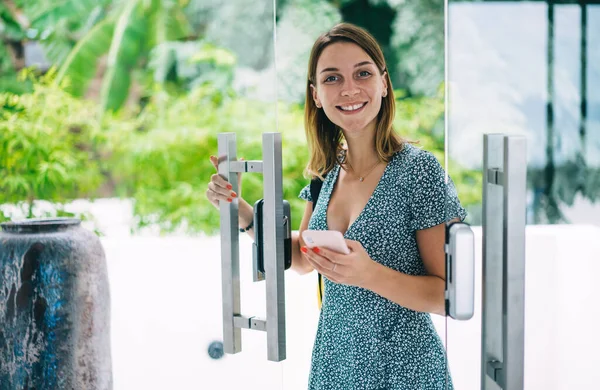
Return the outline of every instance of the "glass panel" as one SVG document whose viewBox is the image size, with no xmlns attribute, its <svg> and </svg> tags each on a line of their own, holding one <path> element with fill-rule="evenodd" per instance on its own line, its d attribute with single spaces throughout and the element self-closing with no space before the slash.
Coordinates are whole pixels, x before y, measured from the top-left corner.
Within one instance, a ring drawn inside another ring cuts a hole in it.
<svg viewBox="0 0 600 390">
<path fill-rule="evenodd" d="M 275 2 L 271 0 L 248 1 L 244 0 L 235 2 L 207 1 L 194 2 L 198 9 L 197 26 L 205 32 L 204 41 L 225 52 L 223 57 L 215 59 L 217 64 L 231 55 L 235 65 L 230 74 L 215 76 L 227 77 L 225 83 L 217 88 L 224 92 L 223 101 L 226 108 L 219 115 L 224 115 L 217 124 L 220 132 L 235 132 L 237 139 L 237 157 L 249 160 L 262 160 L 262 132 L 277 132 L 276 113 L 276 80 L 274 76 L 275 58 L 274 36 L 275 32 Z M 217 388 L 260 387 L 267 389 L 280 389 L 284 388 L 283 363 L 267 361 L 267 332 L 242 329 L 241 352 L 232 355 L 226 354 L 221 360 L 211 361 L 206 357 L 202 368 L 197 367 L 203 374 L 203 383 L 200 387 Z M 241 315 L 266 319 L 266 281 L 252 282 L 252 240 L 245 234 L 240 234 L 240 271 Z M 214 257 L 216 267 L 205 273 L 211 276 L 199 296 L 205 296 L 207 301 L 199 306 L 208 308 L 200 314 L 210 316 L 201 327 L 204 344 L 208 345 L 211 340 L 222 340 L 220 257 Z M 255 173 L 243 174 L 240 196 L 251 205 L 263 196 L 262 175 Z M 209 251 L 218 253 L 219 237 L 214 237 L 212 242 L 199 249 L 203 254 Z M 216 155 L 216 143 L 209 152 Z M 219 79 L 214 76 L 210 76 L 214 81 Z"/>
<path fill-rule="evenodd" d="M 599 96 L 594 85 L 599 82 L 599 6 L 574 4 L 549 5 L 545 2 L 478 2 L 448 1 L 448 79 L 447 144 L 448 172 L 457 185 L 459 197 L 469 210 L 468 221 L 473 224 L 477 239 L 476 252 L 476 309 L 474 318 L 468 321 L 447 320 L 449 365 L 455 387 L 462 389 L 481 389 L 481 351 L 481 250 L 483 133 L 523 134 L 527 139 L 527 206 L 525 300 L 525 388 L 563 389 L 593 387 L 599 377 L 592 367 L 600 362 L 584 345 L 600 345 L 600 338 L 589 323 L 580 318 L 597 318 L 599 294 L 591 290 L 592 280 L 587 273 L 599 270 L 596 261 L 600 233 L 599 176 L 600 144 L 598 140 Z M 488 377 L 485 389 L 497 389 Z M 577 332 L 573 332 L 573 321 L 577 322 Z"/>
<path fill-rule="evenodd" d="M 277 132 L 274 62 L 275 1 L 271 0 L 165 0 L 31 1 L 0 3 L 0 220 L 75 214 L 86 218 L 85 227 L 98 232 L 106 254 L 111 297 L 110 328 L 113 389 L 283 389 L 283 365 L 267 361 L 266 332 L 242 330 L 242 353 L 223 356 L 221 267 L 218 211 L 206 200 L 205 191 L 214 171 L 208 156 L 217 154 L 217 133 L 237 132 L 238 157 L 262 159 L 262 132 Z M 265 283 L 250 282 L 251 242 L 245 236 L 241 241 L 242 314 L 265 317 Z M 29 378 L 29 383 L 9 383 L 4 358 L 12 353 L 8 336 L 0 331 L 0 388 L 51 388 Z M 243 183 L 250 203 L 262 196 L 261 175 L 249 173 Z M 46 325 L 56 328 L 56 334 L 97 332 L 101 321 L 81 329 L 48 320 Z M 55 361 L 35 371 L 46 375 L 69 363 L 46 353 Z M 46 341 L 35 336 L 23 352 L 35 363 L 37 347 Z M 86 302 L 81 318 L 106 309 L 105 302 Z M 95 388 L 83 384 L 110 373 L 91 370 L 87 380 L 60 388 Z M 5 308 L 10 295 L 0 275 L 0 309 Z M 71 360 L 83 366 L 86 351 L 76 350 Z M 26 66 L 38 66 L 22 81 L 16 74 Z M 64 269 L 58 278 L 39 282 L 61 284 L 59 278 L 73 270 Z M 73 298 L 65 294 L 54 299 L 60 303 Z M 0 328 L 4 329 L 4 310 L 0 310 Z M 87 289 L 101 288 L 94 279 Z M 33 372 L 29 366 L 17 371 Z M 93 345 L 100 351 L 106 345 Z"/>
<path fill-rule="evenodd" d="M 170 81 L 166 90 L 153 93 L 152 100 L 165 94 L 166 128 L 173 136 L 164 138 L 165 143 L 189 142 L 190 150 L 164 148 L 165 158 L 172 163 L 166 174 L 173 178 L 163 191 L 171 191 L 180 208 L 171 210 L 170 219 L 179 212 L 196 221 L 182 224 L 174 235 L 162 237 L 105 238 L 112 282 L 115 389 L 218 388 L 254 388 L 279 389 L 283 387 L 282 364 L 267 361 L 266 333 L 242 329 L 242 352 L 232 355 L 223 353 L 221 262 L 218 213 L 205 199 L 206 184 L 214 170 L 210 167 L 209 155 L 217 155 L 216 135 L 221 132 L 237 133 L 237 154 L 248 159 L 262 159 L 262 131 L 275 132 L 275 80 L 267 75 L 274 65 L 274 2 L 270 0 L 224 2 L 201 0 L 188 2 L 184 14 L 193 32 L 185 39 L 163 45 L 164 72 Z M 266 318 L 265 282 L 252 283 L 250 267 L 252 263 L 251 239 L 240 234 L 240 268 L 241 314 Z M 262 196 L 262 175 L 248 173 L 244 179 L 242 195 L 250 202 Z M 192 198 L 180 190 L 191 183 Z M 203 178 L 186 177 L 184 171 L 195 172 Z M 155 168 L 150 158 L 147 168 L 150 176 Z M 186 234 L 198 230 L 203 233 L 199 236 Z M 207 167 L 197 172 L 193 166 Z M 196 188 L 196 179 L 203 184 Z M 197 221 L 204 221 L 199 229 Z"/>
</svg>

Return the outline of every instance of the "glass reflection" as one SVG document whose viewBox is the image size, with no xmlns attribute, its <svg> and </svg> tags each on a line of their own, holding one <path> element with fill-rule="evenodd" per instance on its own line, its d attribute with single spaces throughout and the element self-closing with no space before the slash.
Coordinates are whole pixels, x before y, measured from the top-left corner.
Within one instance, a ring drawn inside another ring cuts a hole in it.
<svg viewBox="0 0 600 390">
<path fill-rule="evenodd" d="M 600 207 L 594 204 L 600 190 L 598 164 L 600 148 L 596 129 L 598 125 L 598 109 L 594 110 L 594 103 L 598 101 L 598 92 L 591 87 L 598 79 L 600 64 L 598 57 L 598 7 L 586 6 L 584 13 L 578 4 L 549 6 L 544 2 L 490 2 L 482 3 L 452 2 L 449 13 L 451 36 L 449 47 L 450 96 L 449 137 L 450 158 L 468 168 L 479 169 L 481 156 L 469 150 L 481 150 L 483 133 L 498 132 L 525 134 L 529 140 L 528 184 L 529 190 L 528 223 L 563 223 L 578 219 L 591 211 L 595 217 L 595 223 L 600 225 Z M 480 204 L 471 207 L 471 223 L 480 224 Z M 452 137 L 452 131 L 461 132 L 461 137 Z M 582 41 L 582 33 L 587 39 Z"/>
</svg>

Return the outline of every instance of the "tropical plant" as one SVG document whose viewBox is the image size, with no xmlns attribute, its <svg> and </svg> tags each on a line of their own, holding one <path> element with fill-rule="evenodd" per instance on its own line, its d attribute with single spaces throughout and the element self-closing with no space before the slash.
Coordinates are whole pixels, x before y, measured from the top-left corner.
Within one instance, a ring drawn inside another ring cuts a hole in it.
<svg viewBox="0 0 600 390">
<path fill-rule="evenodd" d="M 203 85 L 194 89 L 189 95 L 167 96 L 160 100 L 151 100 L 138 120 L 138 125 L 143 131 L 121 133 L 113 132 L 111 165 L 118 174 L 115 179 L 121 184 L 120 191 L 130 194 L 135 201 L 134 210 L 140 228 L 150 225 L 159 226 L 163 232 L 183 229 L 190 232 L 216 233 L 218 229 L 218 211 L 212 207 L 205 196 L 208 181 L 215 171 L 208 157 L 217 153 L 217 135 L 224 132 L 234 132 L 237 136 L 238 155 L 248 160 L 262 159 L 262 132 L 276 131 L 275 108 L 256 101 L 235 96 L 232 92 L 224 93 L 210 85 Z M 303 132 L 301 108 L 281 105 L 278 114 L 280 124 L 287 127 L 283 130 L 284 176 L 284 197 L 292 203 L 293 218 L 298 226 L 303 207 L 297 196 L 305 181 L 302 176 L 306 154 Z M 247 174 L 243 176 L 242 193 L 245 199 L 251 203 L 262 197 L 262 175 Z"/>
<path fill-rule="evenodd" d="M 44 48 L 44 53 L 52 63 L 59 64 L 64 60 L 79 39 L 85 35 L 100 19 L 104 17 L 111 6 L 113 0 L 63 0 L 59 1 L 49 0 L 38 0 L 34 1 L 18 0 L 14 2 L 21 12 L 24 20 L 24 26 L 27 30 L 27 39 L 39 42 Z"/>
<path fill-rule="evenodd" d="M 103 139 L 100 125 L 91 114 L 95 108 L 93 104 L 75 98 L 50 83 L 55 74 L 51 72 L 34 83 L 33 92 L 20 95 L 8 93 L 0 93 L 0 205 L 4 205 L 0 210 L 0 218 L 5 219 L 20 214 L 27 217 L 40 216 L 35 213 L 34 206 L 36 201 L 44 200 L 54 203 L 53 215 L 64 213 L 63 203 L 76 199 L 93 195 L 104 180 L 100 151 Z M 23 71 L 21 78 L 32 78 L 32 72 Z"/>
<path fill-rule="evenodd" d="M 128 97 L 134 71 L 142 64 L 147 63 L 152 50 L 169 41 L 175 41 L 190 36 L 191 30 L 183 9 L 190 0 L 131 0 L 118 2 L 110 12 L 90 29 L 88 33 L 79 40 L 60 68 L 56 80 L 59 85 L 68 79 L 68 90 L 76 96 L 82 96 L 86 91 L 90 81 L 97 73 L 103 57 L 107 55 L 100 95 L 100 111 L 118 110 Z M 165 53 L 154 61 L 170 61 L 169 56 Z"/>
<path fill-rule="evenodd" d="M 8 91 L 18 93 L 24 92 L 27 88 L 16 80 L 17 68 L 17 53 L 20 49 L 19 45 L 25 36 L 25 31 L 14 14 L 14 11 L 5 3 L 0 3 L 0 91 Z"/>
<path fill-rule="evenodd" d="M 73 97 L 54 84 L 52 71 L 39 82 L 34 82 L 34 92 L 20 96 L 6 93 L 0 95 L 0 187 L 0 204 L 17 204 L 28 215 L 35 215 L 34 205 L 36 200 L 46 200 L 54 203 L 59 213 L 65 210 L 64 204 L 73 199 L 116 196 L 133 199 L 136 227 L 157 226 L 164 232 L 177 231 L 215 233 L 218 227 L 218 213 L 205 198 L 207 183 L 214 170 L 207 157 L 217 152 L 217 135 L 224 132 L 237 133 L 238 156 L 249 160 L 262 158 L 261 133 L 272 131 L 283 133 L 283 157 L 284 197 L 291 203 L 293 228 L 298 228 L 305 204 L 296 197 L 308 181 L 303 174 L 308 153 L 303 128 L 303 106 L 296 104 L 269 104 L 237 95 L 230 89 L 222 89 L 210 83 L 199 84 L 188 94 L 174 96 L 160 91 L 136 117 L 105 115 L 101 121 L 94 115 L 95 105 Z M 408 98 L 396 90 L 398 109 L 395 126 L 403 137 L 419 142 L 422 147 L 431 151 L 443 162 L 443 135 L 434 129 L 443 114 L 443 103 L 440 98 Z M 477 174 L 451 164 L 452 174 L 464 205 L 477 204 L 480 200 Z M 242 194 L 251 204 L 262 196 L 262 175 L 247 174 L 243 176 Z M 12 217 L 5 211 L 4 218 Z"/>
<path fill-rule="evenodd" d="M 138 126 L 142 131 L 114 134 L 111 166 L 119 175 L 117 181 L 123 185 L 121 192 L 130 194 L 135 201 L 134 211 L 140 228 L 155 224 L 165 231 L 182 230 L 212 234 L 218 232 L 218 213 L 204 197 L 210 176 L 215 172 L 207 157 L 217 152 L 217 135 L 224 132 L 236 132 L 238 155 L 247 159 L 262 159 L 261 133 L 271 131 L 281 131 L 283 140 L 283 156 L 284 198 L 290 202 L 292 209 L 292 227 L 298 229 L 305 205 L 297 196 L 309 180 L 302 175 L 308 155 L 303 126 L 303 106 L 295 104 L 268 104 L 239 96 L 230 91 L 225 94 L 208 83 L 195 89 L 189 95 L 169 96 L 151 101 L 139 118 Z M 444 113 L 444 105 L 439 96 L 432 98 L 405 98 L 401 91 L 396 91 L 400 97 L 395 125 L 400 134 L 409 140 L 418 141 L 420 146 L 434 153 L 443 164 L 444 158 L 444 135 L 434 129 Z M 480 178 L 476 172 L 466 171 L 452 162 L 452 174 L 464 205 L 480 203 L 481 192 L 475 186 Z M 251 204 L 262 196 L 262 176 L 254 174 L 243 174 L 242 194 Z M 276 129 L 275 110 L 279 124 Z"/>
</svg>

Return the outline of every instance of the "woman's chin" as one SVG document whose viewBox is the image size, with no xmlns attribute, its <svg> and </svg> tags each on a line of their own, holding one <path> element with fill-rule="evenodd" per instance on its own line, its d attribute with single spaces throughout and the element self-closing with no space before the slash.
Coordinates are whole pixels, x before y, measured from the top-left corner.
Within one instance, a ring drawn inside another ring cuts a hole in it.
<svg viewBox="0 0 600 390">
<path fill-rule="evenodd" d="M 364 135 L 365 131 L 369 130 L 370 128 L 375 129 L 375 125 L 374 121 L 340 121 L 340 123 L 336 123 L 339 127 L 343 129 L 345 137 L 359 136 Z"/>
</svg>

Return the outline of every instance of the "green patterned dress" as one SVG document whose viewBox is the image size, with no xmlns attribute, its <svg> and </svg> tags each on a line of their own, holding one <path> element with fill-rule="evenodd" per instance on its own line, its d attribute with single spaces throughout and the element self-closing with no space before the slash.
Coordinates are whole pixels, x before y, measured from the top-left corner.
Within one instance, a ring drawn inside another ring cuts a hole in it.
<svg viewBox="0 0 600 390">
<path fill-rule="evenodd" d="M 325 278 L 325 290 L 312 357 L 309 385 L 310 390 L 393 390 L 453 389 L 447 366 L 445 350 L 428 313 L 417 312 L 399 305 L 367 289 L 335 283 Z M 405 144 L 404 148 L 393 156 L 363 211 L 345 233 L 345 238 L 359 241 L 373 260 L 395 270 L 411 275 L 425 275 L 426 271 L 418 251 L 415 232 L 440 224 L 457 217 L 463 220 L 466 214 L 458 199 L 452 180 L 446 182 L 445 172 L 434 156 L 410 144 Z M 326 177 L 309 224 L 309 229 L 328 230 L 326 212 L 330 197 L 340 169 L 338 164 Z M 311 202 L 310 188 L 306 185 L 299 197 Z"/>
</svg>

